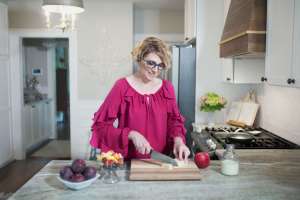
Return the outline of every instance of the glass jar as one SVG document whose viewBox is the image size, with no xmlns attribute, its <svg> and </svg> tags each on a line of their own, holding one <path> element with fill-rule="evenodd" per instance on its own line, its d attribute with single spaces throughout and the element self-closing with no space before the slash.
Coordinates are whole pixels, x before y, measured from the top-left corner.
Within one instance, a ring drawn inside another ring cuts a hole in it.
<svg viewBox="0 0 300 200">
<path fill-rule="evenodd" d="M 104 166 L 104 170 L 103 181 L 105 183 L 111 184 L 116 183 L 120 181 L 120 179 L 116 172 L 117 168 L 116 166 L 111 165 L 109 166 Z"/>
<path fill-rule="evenodd" d="M 238 157 L 235 153 L 234 149 L 235 149 L 233 144 L 229 144 L 226 146 L 226 150 L 224 153 L 222 157 L 221 164 L 221 172 L 222 174 L 231 176 L 234 175 L 238 175 L 239 171 L 239 162 Z"/>
</svg>

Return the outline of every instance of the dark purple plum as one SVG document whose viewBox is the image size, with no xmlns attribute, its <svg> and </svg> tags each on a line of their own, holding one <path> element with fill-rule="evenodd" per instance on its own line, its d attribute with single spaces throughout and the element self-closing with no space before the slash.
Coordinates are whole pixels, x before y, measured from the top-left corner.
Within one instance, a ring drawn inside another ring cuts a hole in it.
<svg viewBox="0 0 300 200">
<path fill-rule="evenodd" d="M 71 167 L 74 173 L 82 173 L 86 167 L 86 165 L 85 160 L 81 159 L 77 159 L 73 161 Z"/>
<path fill-rule="evenodd" d="M 70 166 L 64 166 L 60 171 L 60 177 L 65 180 L 70 180 L 71 178 L 74 174 Z"/>
<path fill-rule="evenodd" d="M 70 181 L 75 182 L 81 182 L 85 180 L 84 176 L 81 174 L 75 174 L 71 177 Z"/>
<path fill-rule="evenodd" d="M 96 173 L 97 171 L 95 167 L 86 167 L 83 173 L 83 174 L 85 178 L 86 179 L 90 179 L 95 177 L 96 175 Z"/>
</svg>

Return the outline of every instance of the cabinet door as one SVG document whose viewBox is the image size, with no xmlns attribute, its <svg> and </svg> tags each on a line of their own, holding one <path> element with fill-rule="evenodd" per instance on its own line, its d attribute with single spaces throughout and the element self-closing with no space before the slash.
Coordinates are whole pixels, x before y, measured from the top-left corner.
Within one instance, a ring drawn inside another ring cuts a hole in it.
<svg viewBox="0 0 300 200">
<path fill-rule="evenodd" d="M 295 85 L 296 87 L 300 87 L 300 1 L 298 0 L 296 0 L 295 3 L 295 12 L 294 17 L 295 15 L 294 22 L 294 46 L 293 63 L 293 77 L 295 80 Z"/>
<path fill-rule="evenodd" d="M 1 143 L 0 148 L 0 166 L 9 161 L 13 157 L 12 152 L 12 148 L 11 119 L 10 93 L 9 74 L 9 70 L 8 59 L 2 58 L 0 55 L 0 139 Z"/>
<path fill-rule="evenodd" d="M 31 145 L 35 144 L 39 137 L 39 121 L 38 108 L 38 104 L 34 104 L 33 106 L 32 104 L 31 111 L 31 136 L 32 140 Z"/>
<path fill-rule="evenodd" d="M 264 76 L 265 72 L 265 59 L 255 58 L 257 59 L 252 58 L 254 59 L 234 59 L 234 67 L 233 71 L 234 75 L 233 74 L 234 82 L 235 83 L 242 83 L 247 84 L 251 83 L 255 84 L 258 83 L 262 83 L 261 78 Z"/>
<path fill-rule="evenodd" d="M 266 75 L 269 84 L 280 85 L 288 85 L 287 80 L 291 77 L 293 46 L 293 29 L 294 7 L 294 0 L 268 0 L 267 29 L 267 40 L 266 63 Z"/>
<path fill-rule="evenodd" d="M 31 106 L 27 105 L 25 105 L 23 109 L 23 131 L 25 148 L 28 149 L 31 145 L 32 141 L 31 134 Z"/>
<path fill-rule="evenodd" d="M 51 123 L 52 122 L 51 117 L 51 110 L 52 102 L 50 101 L 48 102 L 46 102 L 45 107 L 45 113 L 44 115 L 45 119 L 44 117 L 45 123 L 45 136 L 47 139 L 51 137 L 52 135 L 52 131 L 53 133 Z"/>
<path fill-rule="evenodd" d="M 226 58 L 221 60 L 222 64 L 222 71 L 223 79 L 222 77 L 223 82 L 232 83 L 233 83 L 234 79 L 233 74 L 233 59 L 229 58 Z"/>
<path fill-rule="evenodd" d="M 0 132 L 1 130 L 0 139 L 1 143 L 0 150 L 0 165 L 2 168 L 2 165 L 12 159 L 12 147 L 11 128 L 11 116 L 10 111 L 2 108 L 0 108 Z"/>
<path fill-rule="evenodd" d="M 185 30 L 185 40 L 188 39 L 192 39 L 190 38 L 196 37 L 196 0 L 185 0 L 185 16 L 184 14 L 185 20 L 184 19 L 185 23 L 184 28 Z"/>
<path fill-rule="evenodd" d="M 0 2 L 0 55 L 8 55 L 8 16 L 7 5 L 4 4 Z"/>
<path fill-rule="evenodd" d="M 40 142 L 44 137 L 44 113 L 45 107 L 43 102 L 42 102 L 38 104 L 38 112 L 37 110 L 38 118 L 38 131 L 37 135 L 38 135 L 36 143 Z"/>
<path fill-rule="evenodd" d="M 49 110 L 49 102 L 44 102 L 43 105 L 43 123 L 42 121 L 43 127 L 43 139 L 48 139 L 49 137 L 49 115 L 50 117 Z"/>
</svg>

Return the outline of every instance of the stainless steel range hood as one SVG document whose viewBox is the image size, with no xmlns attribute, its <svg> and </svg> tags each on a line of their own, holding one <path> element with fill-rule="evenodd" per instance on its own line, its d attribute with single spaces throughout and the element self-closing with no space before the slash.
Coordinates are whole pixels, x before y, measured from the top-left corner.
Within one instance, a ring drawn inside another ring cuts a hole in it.
<svg viewBox="0 0 300 200">
<path fill-rule="evenodd" d="M 231 57 L 249 58 L 254 57 L 264 57 L 265 52 L 266 32 L 266 20 L 267 4 L 266 0 L 231 0 L 231 2 L 228 13 L 226 19 L 224 28 L 220 43 L 220 57 L 226 58 Z"/>
</svg>

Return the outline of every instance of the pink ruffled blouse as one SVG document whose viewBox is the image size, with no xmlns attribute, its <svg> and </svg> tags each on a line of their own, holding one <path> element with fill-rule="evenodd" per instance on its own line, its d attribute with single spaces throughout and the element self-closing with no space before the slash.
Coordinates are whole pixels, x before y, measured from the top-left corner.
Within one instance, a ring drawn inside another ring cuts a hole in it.
<svg viewBox="0 0 300 200">
<path fill-rule="evenodd" d="M 186 130 L 184 127 L 184 119 L 178 110 L 173 85 L 168 81 L 164 79 L 162 85 L 158 91 L 152 94 L 147 95 L 143 95 L 137 92 L 128 82 L 125 77 L 116 81 L 116 82 L 103 103 L 99 109 L 94 115 L 92 127 L 92 136 L 90 143 L 93 147 L 98 148 L 105 152 L 109 150 L 113 150 L 122 154 L 126 159 L 137 158 L 149 158 L 149 155 L 143 155 L 137 152 L 132 142 L 128 139 L 128 135 L 131 130 L 139 131 L 148 141 L 154 150 L 167 154 L 172 150 L 174 137 L 180 136 L 185 143 L 185 136 Z M 114 127 L 113 124 L 116 119 L 118 119 L 118 128 Z"/>
</svg>

